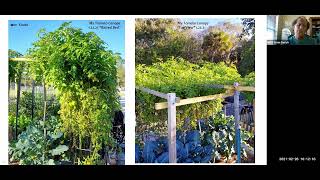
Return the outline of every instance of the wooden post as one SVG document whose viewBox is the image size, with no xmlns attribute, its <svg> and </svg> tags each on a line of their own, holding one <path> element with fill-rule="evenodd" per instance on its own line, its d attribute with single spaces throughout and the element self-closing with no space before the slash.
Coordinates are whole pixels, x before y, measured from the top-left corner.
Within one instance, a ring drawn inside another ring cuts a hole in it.
<svg viewBox="0 0 320 180">
<path fill-rule="evenodd" d="M 18 133 L 18 129 L 17 127 L 18 125 L 19 111 L 20 95 L 21 85 L 21 77 L 18 78 L 17 87 L 17 96 L 16 111 L 16 115 L 15 130 L 15 139 L 17 140 Z"/>
<path fill-rule="evenodd" d="M 10 79 L 8 79 L 8 106 L 10 103 Z"/>
<path fill-rule="evenodd" d="M 255 125 L 255 99 L 253 99 L 253 122 Z"/>
<path fill-rule="evenodd" d="M 43 117 L 44 131 L 44 137 L 46 137 L 46 130 L 45 126 L 46 116 L 46 86 L 45 82 L 43 83 L 44 87 L 44 113 Z"/>
<path fill-rule="evenodd" d="M 27 80 L 25 75 L 25 77 L 24 86 L 26 92 L 27 88 Z"/>
<path fill-rule="evenodd" d="M 169 93 L 167 94 L 168 98 L 168 131 L 169 157 L 169 163 L 176 163 L 176 94 L 174 93 Z"/>
<path fill-rule="evenodd" d="M 32 84 L 32 98 L 31 113 L 31 117 L 33 121 L 34 115 L 34 94 L 35 86 L 35 82 L 33 79 Z"/>
<path fill-rule="evenodd" d="M 240 92 L 236 90 L 234 96 L 234 108 L 235 126 L 235 148 L 237 155 L 237 163 L 240 163 L 241 161 L 241 145 L 240 132 L 239 119 L 240 121 L 239 106 L 239 94 Z M 234 86 L 236 89 L 239 84 L 236 82 L 235 84 L 234 82 Z"/>
</svg>

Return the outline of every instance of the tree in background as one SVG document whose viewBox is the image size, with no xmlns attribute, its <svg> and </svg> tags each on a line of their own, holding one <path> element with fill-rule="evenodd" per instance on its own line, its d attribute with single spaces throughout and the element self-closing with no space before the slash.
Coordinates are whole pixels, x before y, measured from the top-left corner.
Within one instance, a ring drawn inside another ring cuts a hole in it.
<svg viewBox="0 0 320 180">
<path fill-rule="evenodd" d="M 12 61 L 9 60 L 9 81 L 11 82 L 15 82 L 17 78 L 21 77 L 24 69 L 24 62 Z M 15 58 L 20 57 L 23 55 L 15 50 L 9 49 L 8 54 L 9 59 L 11 58 Z"/>
<path fill-rule="evenodd" d="M 192 48 L 192 44 L 194 44 L 195 39 L 191 39 L 191 34 L 189 30 L 180 29 L 178 25 L 178 19 L 154 19 L 137 19 L 135 29 L 136 44 L 135 48 L 136 52 L 136 56 L 135 56 L 137 64 L 145 64 L 150 65 L 155 62 L 163 61 L 165 59 L 172 56 L 179 57 L 183 57 L 187 55 L 192 58 L 194 57 L 189 50 L 197 51 L 197 48 Z"/>
<path fill-rule="evenodd" d="M 242 19 L 243 31 L 241 35 L 241 41 L 242 45 L 239 47 L 238 52 L 240 49 L 240 58 L 237 64 L 237 66 L 239 73 L 243 76 L 247 75 L 251 72 L 255 71 L 255 19 L 251 18 L 244 18 Z"/>
<path fill-rule="evenodd" d="M 170 57 L 180 57 L 185 59 L 190 62 L 197 64 L 201 64 L 205 61 L 214 62 L 224 62 L 236 65 L 241 75 L 244 76 L 250 72 L 254 71 L 255 54 L 255 45 L 254 41 L 255 37 L 255 20 L 252 18 L 242 18 L 241 23 L 235 24 L 228 22 L 222 22 L 210 27 L 202 32 L 197 33 L 189 29 L 184 29 L 179 27 L 179 19 L 136 19 L 136 63 L 150 65 L 156 62 L 161 62 L 165 61 Z"/>
<path fill-rule="evenodd" d="M 185 45 L 183 49 L 183 51 L 182 58 L 183 58 L 187 60 L 192 63 L 198 63 L 202 62 L 203 56 L 203 51 L 201 46 L 202 44 L 200 38 L 196 37 L 192 37 L 187 40 Z"/>
<path fill-rule="evenodd" d="M 231 50 L 234 45 L 231 40 L 231 36 L 226 33 L 222 31 L 217 31 L 215 32 L 211 32 L 203 37 L 203 42 L 202 47 L 205 59 L 211 62 L 216 62 L 225 61 L 229 59 L 230 54 Z"/>
<path fill-rule="evenodd" d="M 240 38 L 243 32 L 243 25 L 239 23 L 235 24 L 231 24 L 233 23 L 226 21 L 228 22 L 221 22 L 213 26 L 210 26 L 208 29 L 201 32 L 200 35 L 201 36 L 203 37 L 204 36 L 211 32 L 220 31 L 224 32 L 231 36 L 232 38 L 230 39 L 235 46 L 236 46 L 239 44 Z"/>
<path fill-rule="evenodd" d="M 250 40 L 243 43 L 245 44 L 242 47 L 242 51 L 240 57 L 241 60 L 239 62 L 237 66 L 238 68 L 238 72 L 243 76 L 247 75 L 251 72 L 255 71 L 255 42 L 254 40 Z"/>
<path fill-rule="evenodd" d="M 118 86 L 120 87 L 124 87 L 125 85 L 125 60 L 122 58 L 120 53 L 114 53 L 114 54 L 116 61 L 117 72 Z M 110 51 L 111 53 L 113 52 L 111 51 Z"/>
<path fill-rule="evenodd" d="M 15 92 L 19 91 L 18 90 L 19 79 L 21 83 L 22 78 L 25 78 L 26 80 L 26 75 L 25 77 L 24 72 L 28 70 L 29 64 L 30 63 L 19 61 L 10 61 L 10 58 L 13 58 L 22 57 L 23 55 L 15 50 L 9 49 L 8 53 L 9 75 L 8 81 L 9 79 L 8 87 L 9 97 L 10 95 L 10 83 L 13 82 L 15 83 Z M 25 80 L 25 84 L 26 86 L 26 82 Z"/>
<path fill-rule="evenodd" d="M 243 18 L 241 19 L 243 27 L 243 31 L 241 35 L 242 39 L 245 36 L 249 36 L 254 37 L 255 35 L 255 19 L 253 18 Z"/>
<path fill-rule="evenodd" d="M 236 64 L 238 60 L 240 57 L 241 51 L 240 53 L 238 47 L 242 46 L 241 45 L 241 36 L 243 32 L 243 25 L 240 23 L 234 24 L 230 22 L 226 21 L 228 22 L 221 22 L 216 25 L 210 27 L 206 30 L 202 32 L 203 35 L 201 36 L 204 36 L 210 32 L 219 31 L 221 31 L 226 33 L 231 36 L 230 41 L 232 42 L 233 46 L 230 51 L 228 59 L 220 60 L 221 61 L 227 62 L 228 64 L 231 63 Z"/>
<path fill-rule="evenodd" d="M 158 54 L 156 50 L 163 42 L 163 40 L 167 38 L 169 29 L 174 23 L 174 21 L 170 19 L 138 19 L 136 20 L 135 31 L 135 40 L 136 62 L 139 64 L 152 64 L 154 60 L 157 56 Z"/>
</svg>

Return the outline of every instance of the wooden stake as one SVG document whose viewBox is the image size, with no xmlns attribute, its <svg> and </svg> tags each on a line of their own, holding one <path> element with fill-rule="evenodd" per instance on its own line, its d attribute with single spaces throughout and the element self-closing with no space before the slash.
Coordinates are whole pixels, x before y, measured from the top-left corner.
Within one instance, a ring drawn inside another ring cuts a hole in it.
<svg viewBox="0 0 320 180">
<path fill-rule="evenodd" d="M 176 94 L 174 93 L 168 93 L 168 106 L 169 104 L 168 111 L 168 132 L 169 150 L 169 163 L 176 163 Z"/>
</svg>

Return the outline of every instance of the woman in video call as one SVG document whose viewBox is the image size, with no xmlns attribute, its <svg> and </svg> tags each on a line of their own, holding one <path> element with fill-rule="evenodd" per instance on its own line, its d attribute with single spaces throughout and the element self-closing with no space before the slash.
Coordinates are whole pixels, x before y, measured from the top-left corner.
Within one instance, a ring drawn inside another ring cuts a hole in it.
<svg viewBox="0 0 320 180">
<path fill-rule="evenodd" d="M 294 31 L 294 34 L 289 36 L 288 38 L 290 46 L 291 45 L 316 45 L 316 40 L 308 35 L 306 33 L 310 26 L 310 24 L 306 18 L 307 17 L 301 16 L 300 16 L 292 22 L 292 26 Z"/>
</svg>

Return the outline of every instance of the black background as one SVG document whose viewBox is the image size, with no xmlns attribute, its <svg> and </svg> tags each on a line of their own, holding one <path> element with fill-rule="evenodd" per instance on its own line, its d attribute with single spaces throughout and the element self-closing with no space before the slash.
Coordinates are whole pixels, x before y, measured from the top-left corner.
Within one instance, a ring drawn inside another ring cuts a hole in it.
<svg viewBox="0 0 320 180">
<path fill-rule="evenodd" d="M 318 113 L 320 113 L 318 103 L 320 100 L 318 91 L 320 86 L 318 86 L 319 70 L 318 62 L 320 59 L 320 46 L 293 46 L 269 45 L 267 48 L 267 156 L 268 154 L 267 162 L 269 166 L 274 166 L 311 165 L 319 165 L 319 134 L 320 130 L 317 122 L 319 121 Z M 300 158 L 309 157 L 315 157 L 317 161 L 279 161 L 279 157 L 296 157 Z"/>
<path fill-rule="evenodd" d="M 48 15 L 52 14 L 57 15 L 230 15 L 235 15 L 239 14 L 246 15 L 275 15 L 280 14 L 284 15 L 305 14 L 305 15 L 318 14 L 320 9 L 319 4 L 317 0 L 305 0 L 296 2 L 291 0 L 248 0 L 244 1 L 234 0 L 223 1 L 213 0 L 194 1 L 188 0 L 137 0 L 133 1 L 125 0 L 93 0 L 89 1 L 85 0 L 57 0 L 53 1 L 35 0 L 16 0 L 14 1 L 5 1 L 0 7 L 0 14 L 7 15 L 15 14 L 18 15 L 33 14 L 37 15 L 42 14 Z"/>
</svg>

